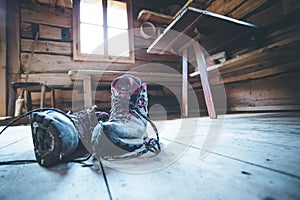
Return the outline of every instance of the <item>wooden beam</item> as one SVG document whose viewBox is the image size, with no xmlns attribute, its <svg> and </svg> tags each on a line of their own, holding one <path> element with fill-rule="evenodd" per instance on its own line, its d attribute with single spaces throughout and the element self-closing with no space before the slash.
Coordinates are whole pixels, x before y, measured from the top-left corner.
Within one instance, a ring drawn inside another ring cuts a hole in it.
<svg viewBox="0 0 300 200">
<path fill-rule="evenodd" d="M 31 82 L 37 82 L 44 83 L 47 85 L 52 87 L 52 86 L 62 87 L 71 88 L 73 87 L 73 83 L 69 77 L 67 73 L 43 73 L 41 74 L 30 74 L 29 78 L 28 76 L 28 81 Z M 22 74 L 22 78 L 26 78 L 26 74 Z"/>
<path fill-rule="evenodd" d="M 265 9 L 260 12 L 249 17 L 245 19 L 247 21 L 251 23 L 255 24 L 259 26 L 264 26 L 272 23 L 273 22 L 280 20 L 283 16 L 282 2 L 281 1 L 277 3 L 268 8 Z"/>
<path fill-rule="evenodd" d="M 44 53 L 54 54 L 67 55 L 71 56 L 72 54 L 72 44 L 67 42 L 60 42 L 48 41 L 42 40 L 44 41 L 37 41 L 35 48 L 35 52 Z M 34 41 L 35 40 L 23 39 L 21 41 L 21 51 L 29 52 L 32 51 L 32 45 Z"/>
<path fill-rule="evenodd" d="M 54 7 L 55 6 L 59 6 L 63 7 L 72 8 L 72 0 L 36 0 L 41 3 L 49 4 Z"/>
<path fill-rule="evenodd" d="M 143 10 L 139 13 L 138 18 L 138 20 L 143 21 L 148 21 L 152 22 L 156 24 L 161 24 L 166 25 L 170 23 L 172 21 L 173 17 L 171 16 L 158 13 L 147 10 Z"/>
<path fill-rule="evenodd" d="M 57 27 L 49 26 L 40 24 L 39 27 L 40 37 L 42 38 L 56 40 L 62 40 L 62 35 L 61 28 Z"/>
<path fill-rule="evenodd" d="M 23 22 L 27 22 L 39 24 L 43 24 L 61 27 L 70 28 L 72 27 L 72 10 L 70 9 L 61 10 L 45 6 L 39 6 L 38 4 L 34 4 L 30 1 L 25 1 L 27 2 L 20 1 L 21 3 L 21 19 Z"/>
<path fill-rule="evenodd" d="M 7 86 L 6 67 L 6 50 L 7 46 L 6 35 L 6 0 L 0 0 L 0 92 L 1 90 L 0 97 L 0 116 L 6 116 L 6 108 L 7 100 L 6 102 L 7 96 L 6 97 L 7 92 Z"/>
<path fill-rule="evenodd" d="M 258 0 L 260 1 L 254 0 L 249 0 L 245 2 L 243 2 L 243 4 L 233 11 L 229 16 L 234 17 L 232 18 L 240 19 L 261 6 L 267 2 L 269 0 Z"/>
<path fill-rule="evenodd" d="M 234 9 L 236 8 L 246 1 L 247 0 L 232 0 L 228 1 L 220 0 L 216 0 L 205 10 L 209 10 L 208 11 L 224 15 L 226 15 Z"/>
<path fill-rule="evenodd" d="M 7 2 L 7 44 L 9 44 L 7 47 L 7 65 L 8 83 L 20 81 L 20 73 L 21 75 L 20 68 L 20 40 L 19 42 L 20 36 L 20 19 L 19 21 L 20 16 L 19 1 L 17 0 L 13 0 L 9 1 L 5 1 Z"/>
<path fill-rule="evenodd" d="M 152 62 L 160 62 L 158 61 L 165 62 L 170 62 L 179 63 L 181 58 L 180 57 L 179 55 L 173 54 L 162 55 L 160 54 L 150 54 L 144 49 L 136 49 L 135 52 L 135 58 L 138 60 L 140 60 Z"/>
<path fill-rule="evenodd" d="M 70 56 L 57 55 L 41 54 L 35 54 L 32 60 L 31 72 L 35 72 L 39 73 L 46 72 L 50 72 L 54 73 L 57 72 L 64 72 L 66 73 L 70 70 L 74 69 L 78 69 L 111 70 L 118 70 L 123 71 L 130 70 L 136 67 L 143 65 L 149 65 L 150 66 L 149 61 L 136 60 L 134 64 L 128 63 L 124 64 L 118 63 L 90 62 L 82 62 L 78 61 L 74 62 L 73 58 Z M 22 71 L 25 72 L 28 70 L 28 59 L 29 53 L 21 53 L 21 61 Z M 179 67 L 180 63 L 159 61 L 154 63 L 158 65 L 160 64 L 175 67 L 173 68 Z"/>
<path fill-rule="evenodd" d="M 260 60 L 259 61 L 265 62 L 268 57 L 270 61 L 275 59 L 282 60 L 283 56 L 286 58 L 292 57 L 290 56 L 297 53 L 295 52 L 291 52 L 290 49 L 293 48 L 300 48 L 296 45 L 300 43 L 300 36 L 296 36 L 292 37 L 266 46 L 248 53 L 235 58 L 229 60 L 223 63 L 218 64 L 207 68 L 208 71 L 212 71 L 216 69 L 218 69 L 222 71 L 222 73 L 231 71 L 235 71 L 247 68 L 247 66 L 248 68 L 250 63 L 253 63 L 260 64 L 256 61 Z M 291 58 L 295 58 L 297 57 L 293 57 Z M 227 71 L 225 71 L 225 67 Z M 241 67 L 239 68 L 236 67 Z"/>
<path fill-rule="evenodd" d="M 292 111 L 300 110 L 300 106 L 298 105 L 289 105 L 281 106 L 277 105 L 279 106 L 246 106 L 242 107 L 244 106 L 237 107 L 239 106 L 233 107 L 228 108 L 228 111 L 235 112 L 246 112 L 269 111 L 281 111 L 294 110 Z"/>
<path fill-rule="evenodd" d="M 40 24 L 38 25 L 39 33 L 39 38 L 43 39 L 56 40 L 63 40 L 62 33 L 62 28 L 60 27 L 56 27 Z M 37 24 L 25 22 L 23 22 L 25 21 L 21 22 L 21 34 L 22 38 L 26 38 L 26 39 L 30 38 L 33 39 L 34 37 L 32 29 L 32 26 Z M 71 38 L 68 39 L 71 40 L 72 40 L 72 35 L 71 33 Z"/>
<path fill-rule="evenodd" d="M 298 0 L 282 0 L 283 7 L 283 11 L 284 15 L 286 15 L 296 11 L 299 11 L 300 7 L 300 1 Z"/>
</svg>

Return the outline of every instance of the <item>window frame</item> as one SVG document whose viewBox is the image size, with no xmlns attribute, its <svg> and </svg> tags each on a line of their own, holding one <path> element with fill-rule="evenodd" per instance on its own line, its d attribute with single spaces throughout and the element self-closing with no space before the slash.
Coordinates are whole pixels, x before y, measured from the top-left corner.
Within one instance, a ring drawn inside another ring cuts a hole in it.
<svg viewBox="0 0 300 200">
<path fill-rule="evenodd" d="M 80 48 L 80 0 L 73 0 L 73 59 L 77 61 L 98 61 L 105 62 L 128 63 L 135 63 L 134 46 L 133 25 L 132 2 L 131 0 L 124 0 L 120 2 L 125 2 L 127 5 L 127 16 L 128 24 L 129 46 L 129 56 L 109 56 L 93 54 L 87 54 L 81 53 Z M 103 11 L 103 17 L 104 21 L 107 21 L 107 13 L 106 6 L 104 6 Z M 104 51 L 108 52 L 107 46 L 108 46 L 105 38 L 104 37 L 104 42 L 106 42 Z M 106 4 L 107 6 L 107 0 L 102 0 L 102 5 Z M 107 28 L 107 24 L 104 24 L 103 28 Z M 103 36 L 107 38 L 107 34 L 103 34 L 106 36 Z"/>
</svg>

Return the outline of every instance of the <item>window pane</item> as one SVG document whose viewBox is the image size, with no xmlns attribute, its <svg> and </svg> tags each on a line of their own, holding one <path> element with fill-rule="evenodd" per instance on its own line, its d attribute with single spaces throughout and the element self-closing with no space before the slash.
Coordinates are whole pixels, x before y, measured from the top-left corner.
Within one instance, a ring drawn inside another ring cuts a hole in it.
<svg viewBox="0 0 300 200">
<path fill-rule="evenodd" d="M 80 5 L 80 22 L 88 23 L 93 24 L 99 25 L 103 25 L 103 18 L 102 1 L 100 0 L 92 0 L 94 1 L 88 0 L 81 0 Z"/>
<path fill-rule="evenodd" d="M 80 26 L 80 31 L 81 53 L 90 54 L 96 54 L 103 55 L 104 53 L 104 42 L 103 44 L 104 39 L 103 32 L 103 28 L 102 26 L 98 26 L 87 24 L 81 23 Z"/>
<path fill-rule="evenodd" d="M 129 56 L 129 34 L 127 30 L 114 28 L 108 28 L 108 54 L 112 56 Z"/>
<path fill-rule="evenodd" d="M 108 1 L 107 12 L 107 23 L 109 27 L 113 27 L 118 28 L 128 29 L 127 10 L 126 3 L 117 1 L 110 0 Z"/>
</svg>

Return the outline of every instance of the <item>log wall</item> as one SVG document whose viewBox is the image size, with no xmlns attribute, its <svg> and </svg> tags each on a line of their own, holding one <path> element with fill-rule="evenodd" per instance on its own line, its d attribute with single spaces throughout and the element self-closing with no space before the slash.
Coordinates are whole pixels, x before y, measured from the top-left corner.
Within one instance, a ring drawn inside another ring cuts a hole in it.
<svg viewBox="0 0 300 200">
<path fill-rule="evenodd" d="M 69 6 L 63 7 L 40 3 L 34 3 L 31 1 L 21 1 L 20 8 L 20 67 L 23 79 L 26 73 L 30 72 L 29 81 L 36 81 L 43 82 L 54 87 L 69 86 L 70 90 L 56 90 L 56 106 L 61 109 L 66 110 L 72 109 L 72 103 L 76 104 L 75 109 L 78 110 L 83 108 L 83 101 L 79 102 L 72 102 L 72 94 L 83 98 L 82 89 L 77 86 L 75 91 L 71 90 L 73 88 L 73 84 L 67 74 L 69 70 L 84 69 L 128 71 L 140 66 L 151 63 L 166 65 L 178 72 L 180 71 L 180 57 L 170 55 L 166 56 L 158 55 L 149 55 L 146 51 L 147 47 L 152 43 L 153 39 L 147 40 L 141 37 L 138 30 L 134 31 L 135 57 L 135 63 L 131 64 L 108 63 L 94 62 L 82 62 L 73 60 L 73 49 L 72 47 L 74 38 L 72 38 L 72 8 Z M 109 111 L 110 106 L 110 81 L 102 82 L 94 86 L 98 88 L 96 94 L 96 103 L 101 110 Z M 150 99 L 152 94 L 160 100 L 162 95 L 155 95 L 163 93 L 163 87 L 152 83 L 149 88 Z M 29 59 L 32 52 L 36 32 L 40 33 L 34 51 L 34 55 L 31 61 Z M 168 97 L 172 97 L 172 94 L 164 93 L 163 101 L 168 102 Z M 134 25 L 139 29 L 140 23 L 134 20 Z M 38 95 L 36 95 L 33 103 L 38 103 Z"/>
<path fill-rule="evenodd" d="M 231 44 L 227 53 L 229 60 L 225 62 L 208 68 L 212 84 L 219 87 L 223 86 L 226 91 L 227 103 L 227 112 L 241 112 L 287 110 L 291 110 L 300 109 L 299 87 L 300 83 L 300 69 L 299 71 L 300 59 L 297 54 L 300 50 L 300 36 L 299 12 L 295 12 L 295 6 L 299 10 L 299 3 L 294 2 L 293 6 L 291 1 L 276 1 L 263 10 L 257 11 L 251 16 L 247 15 L 243 16 L 242 19 L 260 25 L 259 30 L 254 33 L 254 37 L 248 38 L 244 38 L 238 43 Z M 190 78 L 193 88 L 200 93 L 203 91 L 198 77 Z M 229 16 L 236 16 L 237 12 L 232 12 Z M 199 95 L 198 98 L 204 100 L 203 95 Z M 226 11 L 218 10 L 221 13 Z"/>
<path fill-rule="evenodd" d="M 4 102 L 0 104 L 0 117 L 6 115 L 6 69 L 6 47 L 7 49 L 6 40 L 6 4 L 5 0 L 0 0 L 0 92 L 1 90 L 0 97 L 0 102 Z"/>
</svg>

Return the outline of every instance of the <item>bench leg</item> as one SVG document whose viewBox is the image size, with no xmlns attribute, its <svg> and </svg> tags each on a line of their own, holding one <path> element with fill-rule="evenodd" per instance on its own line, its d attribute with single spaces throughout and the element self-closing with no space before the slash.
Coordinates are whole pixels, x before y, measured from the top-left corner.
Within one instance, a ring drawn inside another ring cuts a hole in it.
<svg viewBox="0 0 300 200">
<path fill-rule="evenodd" d="M 27 90 L 27 111 L 33 110 L 32 109 L 32 103 L 31 92 Z"/>
<path fill-rule="evenodd" d="M 43 108 L 44 106 L 45 99 L 46 87 L 43 83 L 41 86 L 41 93 L 40 104 L 40 108 Z"/>
<path fill-rule="evenodd" d="M 51 107 L 54 108 L 55 108 L 55 89 L 51 89 Z"/>
<path fill-rule="evenodd" d="M 83 82 L 84 98 L 84 107 L 87 108 L 91 107 L 93 103 L 92 98 L 92 89 L 91 76 L 87 75 L 84 78 Z"/>
<path fill-rule="evenodd" d="M 16 99 L 16 95 L 17 89 L 13 86 L 13 82 L 10 88 L 9 100 L 8 111 L 8 116 L 14 116 L 15 104 Z"/>
</svg>

